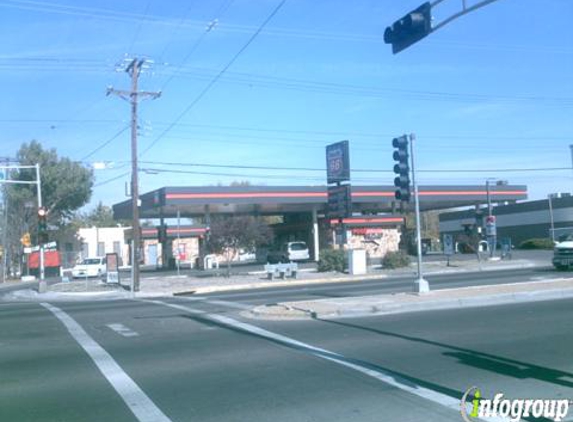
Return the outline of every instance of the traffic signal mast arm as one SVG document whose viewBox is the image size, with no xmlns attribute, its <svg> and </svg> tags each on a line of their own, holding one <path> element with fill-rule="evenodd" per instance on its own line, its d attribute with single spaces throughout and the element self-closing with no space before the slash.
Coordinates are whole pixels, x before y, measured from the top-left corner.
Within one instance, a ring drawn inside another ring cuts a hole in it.
<svg viewBox="0 0 573 422">
<path fill-rule="evenodd" d="M 462 10 L 446 18 L 438 24 L 435 25 L 431 30 L 431 32 L 434 32 L 446 25 L 452 21 L 462 16 L 474 11 L 498 0 L 484 0 L 470 6 L 467 6 L 467 0 L 462 0 Z M 432 8 L 447 0 L 437 0 L 430 4 Z"/>
<path fill-rule="evenodd" d="M 384 42 L 392 45 L 392 52 L 396 54 L 422 39 L 431 33 L 436 31 L 456 19 L 498 0 L 483 0 L 470 6 L 467 5 L 468 0 L 462 0 L 462 9 L 435 25 L 432 24 L 432 10 L 437 6 L 447 0 L 436 0 L 433 2 L 426 2 L 417 8 L 413 10 L 395 22 L 384 31 Z"/>
</svg>

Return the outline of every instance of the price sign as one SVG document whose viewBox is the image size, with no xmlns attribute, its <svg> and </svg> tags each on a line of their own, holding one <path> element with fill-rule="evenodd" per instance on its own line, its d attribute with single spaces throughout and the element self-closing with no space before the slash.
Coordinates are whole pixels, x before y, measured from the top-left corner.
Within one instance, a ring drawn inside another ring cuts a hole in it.
<svg viewBox="0 0 573 422">
<path fill-rule="evenodd" d="M 342 218 L 352 216 L 351 188 L 350 185 L 341 185 L 337 186 L 328 186 L 328 215 L 332 218 Z"/>
</svg>

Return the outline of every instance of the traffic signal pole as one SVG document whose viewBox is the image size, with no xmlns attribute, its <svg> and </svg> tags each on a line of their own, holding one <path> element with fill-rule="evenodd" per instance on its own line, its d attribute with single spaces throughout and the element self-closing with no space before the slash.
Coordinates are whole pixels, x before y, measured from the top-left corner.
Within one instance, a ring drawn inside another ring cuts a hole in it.
<svg viewBox="0 0 573 422">
<path fill-rule="evenodd" d="M 417 250 L 417 267 L 418 277 L 414 283 L 414 292 L 421 294 L 429 293 L 430 289 L 428 281 L 423 278 L 422 247 L 420 219 L 419 192 L 416 177 L 414 153 L 414 143 L 416 138 L 414 134 L 409 134 L 410 146 L 411 171 L 412 175 L 412 183 L 414 191 L 415 212 L 416 224 Z"/>
<path fill-rule="evenodd" d="M 42 191 L 40 173 L 40 167 L 39 163 L 34 165 L 25 165 L 1 166 L 2 170 L 8 171 L 12 169 L 16 170 L 29 169 L 29 170 L 34 169 L 36 174 L 36 180 L 31 181 L 25 180 L 10 180 L 7 176 L 4 180 L 0 180 L 1 183 L 6 184 L 13 184 L 36 185 L 37 191 L 38 211 L 43 208 Z M 44 250 L 42 242 L 38 240 L 40 256 L 40 292 L 43 286 L 45 289 L 45 282 L 43 282 L 45 273 L 44 268 Z M 5 226 L 4 230 L 6 230 Z"/>
</svg>

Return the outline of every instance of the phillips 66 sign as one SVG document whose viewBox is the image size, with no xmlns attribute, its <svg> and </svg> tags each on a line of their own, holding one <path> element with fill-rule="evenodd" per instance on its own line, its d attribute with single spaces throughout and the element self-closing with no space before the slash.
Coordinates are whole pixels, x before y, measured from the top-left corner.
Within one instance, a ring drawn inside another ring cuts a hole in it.
<svg viewBox="0 0 573 422">
<path fill-rule="evenodd" d="M 349 141 L 342 141 L 326 146 L 327 182 L 328 184 L 341 182 L 350 180 L 349 146 Z"/>
</svg>

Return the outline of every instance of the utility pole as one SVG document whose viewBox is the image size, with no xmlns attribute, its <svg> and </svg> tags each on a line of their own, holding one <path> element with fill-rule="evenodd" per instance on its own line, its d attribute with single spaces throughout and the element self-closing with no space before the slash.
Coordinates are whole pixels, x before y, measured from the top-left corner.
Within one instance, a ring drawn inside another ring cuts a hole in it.
<svg viewBox="0 0 573 422">
<path fill-rule="evenodd" d="M 116 90 L 111 87 L 107 88 L 107 95 L 114 94 L 129 102 L 131 106 L 131 146 L 132 166 L 131 187 L 132 209 L 132 236 L 134 253 L 132 253 L 132 288 L 136 293 L 140 289 L 139 266 L 139 261 L 141 254 L 141 237 L 139 219 L 139 199 L 138 176 L 138 158 L 137 141 L 138 119 L 138 104 L 141 98 L 150 98 L 154 99 L 160 96 L 161 92 L 138 91 L 138 80 L 142 70 L 145 66 L 148 60 L 141 58 L 132 58 L 125 69 L 131 79 L 131 88 L 129 91 L 125 90 Z"/>
</svg>

